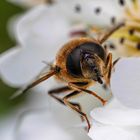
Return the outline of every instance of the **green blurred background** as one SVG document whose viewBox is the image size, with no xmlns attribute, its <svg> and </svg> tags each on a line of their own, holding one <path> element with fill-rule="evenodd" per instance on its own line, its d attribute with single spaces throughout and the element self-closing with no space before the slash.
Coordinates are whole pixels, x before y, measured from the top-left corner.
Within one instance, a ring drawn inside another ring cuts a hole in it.
<svg viewBox="0 0 140 140">
<path fill-rule="evenodd" d="M 9 19 L 13 16 L 20 13 L 24 12 L 25 9 L 22 8 L 10 3 L 5 0 L 0 0 L 0 53 L 2 53 L 8 49 L 12 47 L 17 43 L 9 37 L 7 30 L 7 24 Z M 16 89 L 9 87 L 0 80 L 0 117 L 3 117 L 5 115 L 15 107 L 20 104 L 23 100 L 23 98 L 19 98 L 14 100 L 9 100 L 9 97 L 14 93 Z"/>
</svg>

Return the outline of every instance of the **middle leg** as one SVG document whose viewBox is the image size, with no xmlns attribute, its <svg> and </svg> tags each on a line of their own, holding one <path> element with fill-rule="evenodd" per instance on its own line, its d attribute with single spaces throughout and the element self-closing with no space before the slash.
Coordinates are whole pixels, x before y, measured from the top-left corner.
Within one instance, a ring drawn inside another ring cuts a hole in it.
<svg viewBox="0 0 140 140">
<path fill-rule="evenodd" d="M 76 85 L 74 84 L 76 83 L 68 83 L 69 87 L 70 87 L 74 90 L 82 92 L 85 92 L 94 96 L 101 101 L 104 106 L 106 102 L 108 102 L 94 92 L 84 88 L 80 87 Z"/>
<path fill-rule="evenodd" d="M 106 80 L 106 84 L 109 85 L 110 85 L 110 80 L 112 68 L 113 63 L 112 65 L 112 54 L 110 52 L 107 57 L 106 65 L 107 73 L 106 78 L 105 76 Z"/>
<path fill-rule="evenodd" d="M 68 99 L 70 99 L 76 96 L 82 92 L 78 91 L 73 91 L 73 92 L 69 94 L 63 98 L 63 101 L 65 104 L 66 105 L 71 108 L 71 109 L 75 111 L 79 114 L 80 114 L 81 117 L 87 122 L 88 126 L 88 132 L 90 128 L 90 123 L 87 117 L 86 113 L 83 112 L 79 109 L 74 106 Z"/>
<path fill-rule="evenodd" d="M 54 89 L 49 91 L 48 94 L 55 99 L 60 103 L 64 105 L 65 105 L 64 101 L 60 98 L 57 96 L 56 97 L 56 93 L 57 95 L 63 93 L 61 92 L 65 92 L 72 91 L 72 89 L 67 86 L 65 86 L 63 87 Z M 80 104 L 79 103 L 69 102 L 79 110 L 82 111 L 82 108 Z M 81 119 L 83 123 L 84 119 L 81 115 Z M 76 92 L 80 93 L 81 92 L 75 91 Z"/>
<path fill-rule="evenodd" d="M 61 98 L 57 97 L 56 94 L 62 94 L 60 93 L 71 91 L 72 89 L 67 86 L 63 86 L 65 87 L 62 87 L 50 90 L 49 92 L 48 90 L 48 93 L 51 97 L 55 99 L 60 103 L 64 105 L 65 105 Z"/>
</svg>

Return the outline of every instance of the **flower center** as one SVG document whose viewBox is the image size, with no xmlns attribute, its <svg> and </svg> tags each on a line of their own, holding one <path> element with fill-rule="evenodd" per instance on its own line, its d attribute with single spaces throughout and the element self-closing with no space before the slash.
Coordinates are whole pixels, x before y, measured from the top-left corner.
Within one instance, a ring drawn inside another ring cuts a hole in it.
<svg viewBox="0 0 140 140">
<path fill-rule="evenodd" d="M 139 15 L 140 11 L 140 5 L 139 0 L 133 0 L 130 5 L 125 5 L 124 16 L 124 20 L 126 20 L 126 26 L 117 31 L 112 37 L 113 38 L 118 40 L 120 44 L 124 46 L 136 48 L 136 49 L 140 50 L 140 13 Z"/>
</svg>

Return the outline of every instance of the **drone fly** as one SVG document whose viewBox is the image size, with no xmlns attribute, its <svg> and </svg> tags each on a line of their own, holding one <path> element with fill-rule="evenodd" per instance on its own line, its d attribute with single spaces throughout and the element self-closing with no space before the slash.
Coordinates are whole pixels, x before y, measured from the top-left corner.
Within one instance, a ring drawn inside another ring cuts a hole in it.
<svg viewBox="0 0 140 140">
<path fill-rule="evenodd" d="M 48 91 L 49 95 L 54 98 L 61 103 L 69 107 L 79 113 L 82 119 L 86 121 L 88 126 L 88 131 L 90 128 L 90 123 L 88 119 L 86 114 L 82 111 L 81 107 L 78 103 L 74 103 L 68 100 L 75 96 L 80 94 L 83 92 L 94 96 L 101 101 L 103 105 L 107 102 L 105 100 L 94 92 L 90 90 L 88 90 L 89 87 L 93 85 L 97 82 L 101 84 L 103 84 L 103 79 L 107 85 L 109 85 L 112 67 L 113 65 L 112 58 L 112 54 L 107 52 L 105 48 L 102 45 L 113 33 L 121 27 L 124 26 L 124 23 L 121 23 L 112 28 L 104 35 L 99 39 L 95 39 L 90 37 L 82 37 L 75 39 L 72 40 L 64 45 L 58 52 L 56 56 L 55 62 L 51 65 L 49 72 L 45 73 L 45 75 L 39 78 L 27 86 L 21 93 L 25 93 L 26 92 L 30 89 L 42 82 L 53 76 L 66 84 L 66 86 Z M 56 95 L 66 91 L 70 93 L 63 98 L 61 99 Z"/>
</svg>

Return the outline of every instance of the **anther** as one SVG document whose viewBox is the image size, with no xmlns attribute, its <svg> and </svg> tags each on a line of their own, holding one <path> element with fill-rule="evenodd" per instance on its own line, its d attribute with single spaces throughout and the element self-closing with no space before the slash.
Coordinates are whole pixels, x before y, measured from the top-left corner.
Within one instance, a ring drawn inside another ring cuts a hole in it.
<svg viewBox="0 0 140 140">
<path fill-rule="evenodd" d="M 111 19 L 111 24 L 115 25 L 114 24 L 116 23 L 116 19 L 117 18 L 113 17 Z"/>
<path fill-rule="evenodd" d="M 126 5 L 125 4 L 125 1 L 123 0 L 119 0 L 119 4 L 122 6 Z"/>
<path fill-rule="evenodd" d="M 135 30 L 133 29 L 131 29 L 128 31 L 130 35 L 133 35 Z"/>
<path fill-rule="evenodd" d="M 81 7 L 78 3 L 77 6 L 76 4 L 74 8 L 77 13 L 81 12 Z"/>
<path fill-rule="evenodd" d="M 115 49 L 116 48 L 114 44 L 110 43 L 112 44 L 109 45 L 110 49 Z"/>
<path fill-rule="evenodd" d="M 123 37 L 121 38 L 120 39 L 120 43 L 123 44 L 125 40 Z"/>
<path fill-rule="evenodd" d="M 101 10 L 101 9 L 102 8 L 99 7 L 95 8 L 94 12 L 97 14 L 100 14 Z"/>
</svg>

